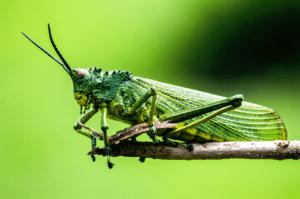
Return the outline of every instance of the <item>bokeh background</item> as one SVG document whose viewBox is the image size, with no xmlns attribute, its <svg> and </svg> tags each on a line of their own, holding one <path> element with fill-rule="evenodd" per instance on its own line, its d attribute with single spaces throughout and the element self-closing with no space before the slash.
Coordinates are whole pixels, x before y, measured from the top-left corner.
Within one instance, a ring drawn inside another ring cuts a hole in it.
<svg viewBox="0 0 300 199">
<path fill-rule="evenodd" d="M 0 198 L 179 198 L 299 198 L 300 190 L 300 162 L 293 160 L 276 161 L 268 160 L 229 160 L 169 161 L 148 159 L 142 164 L 135 158 L 118 157 L 113 159 L 115 166 L 111 171 L 107 167 L 105 158 L 99 156 L 94 164 L 87 154 L 91 146 L 91 141 L 76 133 L 72 126 L 79 116 L 79 107 L 73 98 L 70 78 L 62 68 L 26 39 L 21 33 L 22 30 L 51 53 L 56 56 L 48 38 L 47 23 L 51 24 L 53 37 L 59 49 L 72 68 L 84 68 L 95 66 L 108 70 L 118 69 L 131 71 L 134 75 L 224 96 L 243 94 L 245 100 L 272 108 L 277 111 L 285 123 L 288 131 L 288 140 L 300 140 L 299 104 L 300 46 L 300 0 L 293 0 L 242 0 L 184 0 L 116 0 L 112 1 L 94 0 L 87 1 L 77 0 L 56 1 L 18 0 L 0 0 L 0 127 Z M 109 120 L 109 135 L 113 134 L 128 125 Z M 100 130 L 98 114 L 87 124 L 96 130 Z"/>
</svg>

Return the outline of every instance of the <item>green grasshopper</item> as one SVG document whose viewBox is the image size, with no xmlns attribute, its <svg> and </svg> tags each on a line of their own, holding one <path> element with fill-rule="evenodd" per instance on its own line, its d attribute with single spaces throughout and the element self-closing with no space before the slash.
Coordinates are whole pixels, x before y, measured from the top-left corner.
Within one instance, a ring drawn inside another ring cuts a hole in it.
<svg viewBox="0 0 300 199">
<path fill-rule="evenodd" d="M 237 95 L 227 98 L 207 93 L 176 86 L 148 79 L 137 77 L 133 77 L 129 71 L 110 71 L 102 72 L 101 68 L 93 67 L 86 69 L 71 69 L 56 47 L 53 40 L 49 24 L 48 29 L 51 42 L 55 50 L 63 63 L 62 63 L 22 32 L 28 39 L 62 66 L 71 78 L 73 83 L 73 91 L 74 97 L 81 109 L 80 113 L 82 114 L 82 107 L 86 108 L 83 113 L 74 126 L 75 131 L 91 139 L 92 139 L 92 148 L 96 148 L 96 140 L 95 136 L 82 130 L 79 121 L 84 124 L 94 115 L 100 110 L 101 114 L 101 127 L 104 137 L 104 141 L 107 158 L 108 167 L 112 168 L 114 164 L 110 160 L 112 150 L 107 137 L 107 133 L 108 125 L 105 119 L 109 118 L 132 125 L 148 122 L 150 131 L 147 135 L 156 143 L 160 142 L 157 137 L 162 137 L 165 144 L 172 146 L 177 147 L 178 143 L 193 151 L 193 146 L 186 143 L 194 141 L 200 142 L 211 141 L 237 141 L 286 140 L 287 136 L 286 128 L 277 113 L 266 107 L 247 102 L 243 102 L 243 95 Z M 173 129 L 165 129 L 157 131 L 152 124 L 158 121 L 169 121 L 178 125 Z M 144 162 L 143 157 L 139 161 Z"/>
</svg>

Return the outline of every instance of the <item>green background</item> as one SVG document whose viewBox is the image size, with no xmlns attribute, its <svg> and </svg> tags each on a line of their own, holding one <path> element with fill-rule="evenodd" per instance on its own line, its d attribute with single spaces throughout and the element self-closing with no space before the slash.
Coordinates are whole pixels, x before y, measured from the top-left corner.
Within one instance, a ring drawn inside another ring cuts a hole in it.
<svg viewBox="0 0 300 199">
<path fill-rule="evenodd" d="M 91 141 L 73 131 L 73 125 L 79 116 L 79 107 L 73 98 L 70 78 L 61 67 L 28 41 L 21 33 L 22 30 L 51 53 L 56 56 L 48 38 L 47 23 L 51 24 L 53 37 L 59 49 L 72 68 L 100 67 L 104 70 L 130 70 L 134 75 L 199 90 L 223 96 L 230 96 L 243 93 L 245 100 L 272 108 L 278 112 L 288 129 L 288 140 L 300 140 L 299 104 L 300 96 L 299 92 L 300 34 L 297 30 L 300 25 L 300 1 L 223 0 L 173 1 L 169 0 L 143 1 L 123 0 L 103 1 L 99 0 L 77 1 L 0 0 L 0 118 L 0 198 L 180 198 L 300 198 L 300 162 L 293 160 L 276 161 L 270 160 L 228 160 L 170 161 L 146 159 L 145 163 L 140 163 L 137 158 L 118 157 L 111 160 L 117 165 L 110 171 L 107 167 L 105 158 L 97 156 L 95 164 L 87 154 L 91 147 Z M 109 135 L 113 134 L 128 125 L 109 120 Z M 96 115 L 87 125 L 100 131 L 100 116 Z"/>
</svg>

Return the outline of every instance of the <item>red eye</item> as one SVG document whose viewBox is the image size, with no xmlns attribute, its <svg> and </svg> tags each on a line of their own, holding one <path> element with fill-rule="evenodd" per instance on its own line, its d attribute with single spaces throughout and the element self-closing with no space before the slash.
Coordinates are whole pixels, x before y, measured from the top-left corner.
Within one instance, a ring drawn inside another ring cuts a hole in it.
<svg viewBox="0 0 300 199">
<path fill-rule="evenodd" d="M 86 74 L 84 70 L 80 70 L 80 68 L 77 72 L 77 75 L 79 79 L 80 79 L 84 78 Z"/>
</svg>

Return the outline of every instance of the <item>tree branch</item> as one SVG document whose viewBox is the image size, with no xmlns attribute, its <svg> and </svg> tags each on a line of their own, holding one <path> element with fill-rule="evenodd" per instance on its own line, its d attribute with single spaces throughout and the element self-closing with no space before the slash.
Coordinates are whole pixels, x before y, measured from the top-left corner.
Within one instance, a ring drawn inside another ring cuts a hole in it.
<svg viewBox="0 0 300 199">
<path fill-rule="evenodd" d="M 205 159 L 228 159 L 232 158 L 249 159 L 276 159 L 274 160 L 292 159 L 296 160 L 300 158 L 300 141 L 283 141 L 241 142 L 210 142 L 202 144 L 196 143 L 192 143 L 194 149 L 190 152 L 186 147 L 180 146 L 177 148 L 167 146 L 163 143 L 159 143 L 158 145 L 153 145 L 153 143 L 147 142 L 124 141 L 117 145 L 112 145 L 112 156 L 142 157 L 157 159 L 182 160 Z M 87 154 L 90 155 L 96 154 L 105 156 L 105 150 L 103 149 L 95 148 Z"/>
<path fill-rule="evenodd" d="M 190 152 L 186 147 L 180 146 L 177 148 L 167 146 L 163 143 L 161 143 L 154 145 L 150 142 L 143 142 L 129 141 L 128 138 L 134 138 L 144 133 L 149 131 L 148 123 L 140 123 L 142 124 L 135 125 L 118 132 L 112 136 L 108 137 L 109 142 L 112 148 L 112 156 L 143 157 L 147 158 L 160 159 L 186 160 L 199 159 L 228 159 L 232 158 L 249 159 L 274 159 L 279 160 L 288 159 L 292 159 L 296 160 L 300 158 L 300 141 L 268 141 L 254 142 L 256 141 L 248 142 L 217 142 L 195 143 L 191 143 L 195 148 Z M 165 122 L 157 122 L 153 124 L 157 129 L 174 128 L 176 124 Z M 94 148 L 87 155 L 94 155 L 96 154 L 105 156 L 106 154 L 104 149 Z M 93 132 L 94 135 L 100 139 L 104 139 L 102 134 L 80 123 L 81 126 Z"/>
</svg>

